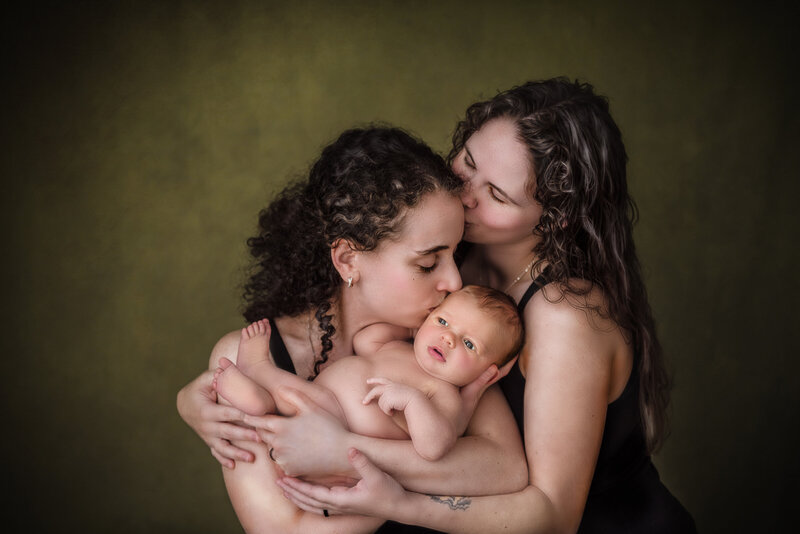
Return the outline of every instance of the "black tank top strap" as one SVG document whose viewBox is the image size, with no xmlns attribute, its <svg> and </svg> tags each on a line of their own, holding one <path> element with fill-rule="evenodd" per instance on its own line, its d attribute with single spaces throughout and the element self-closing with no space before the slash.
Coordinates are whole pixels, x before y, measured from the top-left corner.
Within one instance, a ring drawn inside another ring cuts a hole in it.
<svg viewBox="0 0 800 534">
<path fill-rule="evenodd" d="M 269 318 L 269 322 L 271 329 L 270 344 L 270 352 L 274 360 L 277 367 L 293 374 L 297 374 L 291 358 L 274 321 Z"/>
<path fill-rule="evenodd" d="M 508 402 L 513 414 L 521 435 L 524 435 L 524 399 L 525 379 L 519 365 L 519 361 L 517 361 L 509 372 L 504 378 L 500 380 L 499 384 Z M 518 309 L 521 316 L 527 304 L 536 292 L 543 287 L 549 282 L 549 268 L 545 268 L 541 274 L 529 285 L 518 304 Z"/>
<path fill-rule="evenodd" d="M 520 314 L 522 314 L 527 304 L 536 292 L 547 284 L 549 280 L 548 281 L 549 265 L 540 274 L 529 286 L 518 303 L 518 310 Z"/>
</svg>

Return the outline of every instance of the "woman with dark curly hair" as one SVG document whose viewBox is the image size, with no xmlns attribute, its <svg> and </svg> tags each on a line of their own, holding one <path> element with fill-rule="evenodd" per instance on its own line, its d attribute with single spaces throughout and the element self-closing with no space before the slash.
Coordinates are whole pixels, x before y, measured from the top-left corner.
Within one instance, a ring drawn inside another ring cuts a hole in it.
<svg viewBox="0 0 800 534">
<path fill-rule="evenodd" d="M 246 320 L 271 319 L 270 353 L 276 365 L 305 378 L 313 378 L 325 364 L 353 354 L 353 335 L 372 324 L 385 323 L 416 329 L 445 296 L 462 286 L 453 254 L 463 234 L 464 212 L 459 196 L 463 185 L 440 156 L 401 130 L 388 128 L 350 129 L 324 149 L 304 182 L 288 187 L 260 214 L 258 235 L 247 241 L 256 264 L 245 288 Z M 281 467 L 288 473 L 300 473 L 288 467 L 295 460 L 294 449 L 283 446 L 279 438 L 260 443 L 255 430 L 231 423 L 246 420 L 242 411 L 216 403 L 210 370 L 182 389 L 177 398 L 180 415 L 204 439 L 222 466 L 226 485 L 238 517 L 248 532 L 373 532 L 383 521 L 372 518 L 340 515 L 331 518 L 302 511 L 285 498 L 276 483 Z M 391 461 L 380 465 L 410 488 L 425 492 L 446 492 L 460 488 L 471 493 L 514 491 L 525 484 L 524 453 L 511 413 L 498 387 L 481 394 L 500 374 L 495 364 L 462 390 L 462 396 L 480 399 L 464 438 L 459 439 L 446 458 L 431 464 L 417 455 L 410 440 L 385 440 Z M 211 352 L 210 369 L 216 369 L 222 358 L 236 359 L 239 331 L 224 336 Z M 303 475 L 348 475 L 353 469 L 336 470 L 321 456 L 304 465 Z M 302 407 L 310 401 L 299 392 L 288 389 L 283 396 L 289 402 Z M 302 430 L 312 440 L 323 429 L 307 419 Z M 252 421 L 277 425 L 285 418 L 267 416 Z"/>
<path fill-rule="evenodd" d="M 454 532 L 628 532 L 668 533 L 696 531 L 691 516 L 662 484 L 650 458 L 665 436 L 669 383 L 631 234 L 637 211 L 628 193 L 626 179 L 627 158 L 620 131 L 610 115 L 607 100 L 595 94 L 591 86 L 563 79 L 527 83 L 470 106 L 455 132 L 449 161 L 468 187 L 462 195 L 466 222 L 464 239 L 471 244 L 460 269 L 465 282 L 487 285 L 504 291 L 516 300 L 525 320 L 526 341 L 517 364 L 501 384 L 523 435 L 528 464 L 528 486 L 513 494 L 463 498 L 432 497 L 408 491 L 376 467 L 374 447 L 351 435 L 330 437 L 363 478 L 353 490 L 330 489 L 284 477 L 278 481 L 300 508 L 313 512 L 362 513 Z M 304 447 L 303 454 L 316 454 Z"/>
</svg>

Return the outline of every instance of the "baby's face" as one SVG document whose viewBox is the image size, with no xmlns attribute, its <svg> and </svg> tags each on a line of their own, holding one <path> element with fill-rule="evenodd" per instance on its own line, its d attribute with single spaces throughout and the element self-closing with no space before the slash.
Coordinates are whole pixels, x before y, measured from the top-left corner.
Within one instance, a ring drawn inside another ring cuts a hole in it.
<svg viewBox="0 0 800 534">
<path fill-rule="evenodd" d="M 460 387 L 471 382 L 492 364 L 496 362 L 506 344 L 503 340 L 501 327 L 498 321 L 489 314 L 481 310 L 473 297 L 459 291 L 448 296 L 443 303 L 430 314 L 418 331 L 414 341 L 414 351 L 418 364 L 429 374 Z"/>
</svg>

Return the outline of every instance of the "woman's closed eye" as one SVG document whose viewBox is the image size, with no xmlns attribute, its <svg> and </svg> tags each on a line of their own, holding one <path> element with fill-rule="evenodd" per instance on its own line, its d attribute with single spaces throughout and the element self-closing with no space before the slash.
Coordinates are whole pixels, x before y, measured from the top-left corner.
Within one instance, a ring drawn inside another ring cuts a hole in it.
<svg viewBox="0 0 800 534">
<path fill-rule="evenodd" d="M 429 273 L 434 271 L 438 265 L 438 262 L 434 262 L 432 265 L 428 266 L 423 265 L 419 265 L 417 266 L 419 271 L 423 273 Z"/>
<path fill-rule="evenodd" d="M 470 154 L 465 154 L 464 158 L 463 159 L 465 165 L 471 169 L 475 170 L 476 168 L 474 162 L 469 155 Z"/>
<path fill-rule="evenodd" d="M 506 204 L 506 201 L 497 195 L 496 191 L 495 191 L 494 187 L 490 186 L 489 187 L 489 193 L 492 199 L 497 202 L 502 204 Z"/>
</svg>

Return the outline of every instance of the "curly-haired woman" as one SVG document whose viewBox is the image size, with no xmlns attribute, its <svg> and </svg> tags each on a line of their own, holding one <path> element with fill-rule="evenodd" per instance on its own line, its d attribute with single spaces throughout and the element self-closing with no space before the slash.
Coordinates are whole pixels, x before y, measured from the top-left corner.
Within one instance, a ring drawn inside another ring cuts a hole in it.
<svg viewBox="0 0 800 534">
<path fill-rule="evenodd" d="M 325 451 L 330 461 L 347 457 L 363 479 L 352 490 L 329 489 L 285 477 L 278 481 L 299 507 L 311 512 L 362 513 L 454 532 L 671 532 L 695 532 L 694 520 L 662 484 L 650 458 L 665 436 L 668 381 L 632 238 L 635 209 L 626 187 L 627 158 L 619 130 L 609 113 L 607 101 L 587 85 L 556 79 L 524 84 L 471 106 L 456 130 L 450 160 L 454 171 L 469 185 L 461 196 L 466 210 L 465 240 L 472 243 L 460 270 L 465 281 L 502 289 L 516 300 L 524 315 L 526 342 L 517 365 L 501 383 L 522 432 L 528 463 L 528 486 L 512 494 L 459 498 L 441 498 L 410 492 L 381 471 L 380 451 L 370 442 L 330 425 L 325 436 L 338 449 Z M 279 439 L 306 417 L 319 417 L 319 410 L 307 403 L 304 414 L 281 425 Z M 308 443 L 295 457 L 321 455 Z M 288 463 L 293 470 L 302 470 L 302 463 Z"/>
<path fill-rule="evenodd" d="M 463 234 L 464 212 L 459 196 L 463 185 L 442 159 L 423 144 L 398 129 L 372 128 L 347 131 L 322 151 L 305 182 L 289 187 L 259 215 L 259 234 L 247 242 L 257 264 L 245 289 L 246 319 L 251 322 L 265 317 L 272 319 L 271 355 L 277 366 L 305 377 L 314 377 L 326 363 L 353 354 L 353 334 L 371 324 L 383 322 L 414 329 L 451 292 L 462 286 L 453 253 Z M 240 521 L 248 532 L 373 532 L 384 520 L 340 515 L 332 517 L 303 512 L 285 498 L 276 483 L 279 474 L 274 460 L 286 467 L 293 460 L 293 450 L 271 440 L 268 449 L 252 429 L 230 423 L 243 420 L 244 414 L 229 406 L 216 404 L 209 370 L 183 389 L 178 396 L 179 414 L 204 439 L 223 466 L 226 485 Z M 481 398 L 466 433 L 444 459 L 431 464 L 417 455 L 410 441 L 383 440 L 388 461 L 379 464 L 413 490 L 428 492 L 498 493 L 517 489 L 525 485 L 524 452 L 512 415 L 498 388 L 491 388 Z M 224 336 L 212 351 L 210 369 L 216 369 L 223 356 L 235 361 L 239 331 Z M 500 374 L 494 365 L 470 386 L 475 398 Z M 319 457 L 304 465 L 303 474 L 332 474 L 326 458 Z M 309 401 L 291 389 L 284 397 L 302 407 Z M 309 437 L 323 430 L 312 419 L 302 430 Z M 345 469 L 336 474 L 352 471 L 345 461 Z"/>
</svg>

